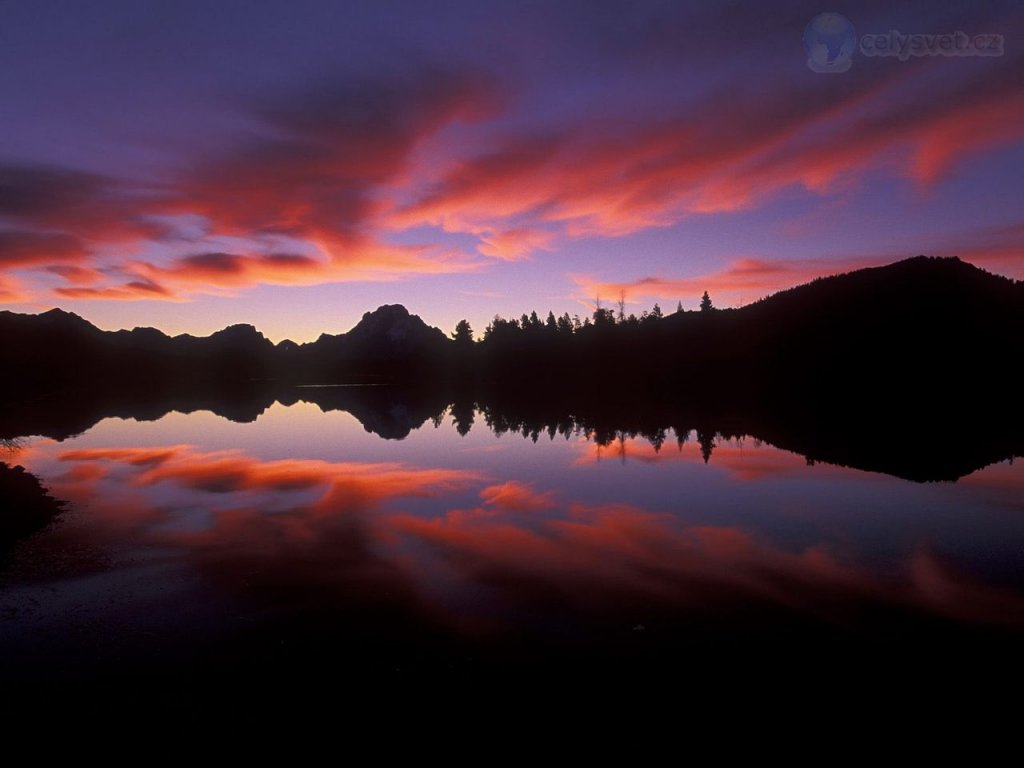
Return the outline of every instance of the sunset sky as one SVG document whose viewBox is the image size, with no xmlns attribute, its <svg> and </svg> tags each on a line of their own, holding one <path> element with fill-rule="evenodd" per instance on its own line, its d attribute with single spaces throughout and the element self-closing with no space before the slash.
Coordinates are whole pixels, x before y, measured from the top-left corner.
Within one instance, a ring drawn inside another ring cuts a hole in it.
<svg viewBox="0 0 1024 768">
<path fill-rule="evenodd" d="M 170 333 L 209 333 L 232 323 L 250 322 L 276 341 L 344 331 L 381 303 L 400 303 L 448 332 L 465 316 L 479 332 L 494 314 L 589 312 L 597 295 L 611 305 L 624 290 L 628 309 L 695 307 L 705 289 L 720 306 L 738 305 L 819 275 L 926 254 L 955 255 L 997 273 L 1024 279 L 1024 7 L 1019 3 L 759 2 L 275 2 L 73 2 L 5 0 L 0 15 L 0 307 L 25 313 L 62 306 L 109 330 L 150 324 Z M 812 72 L 803 40 L 807 24 L 823 11 L 845 15 L 859 36 L 889 32 L 1003 36 L 1002 55 L 871 57 L 855 50 L 848 72 Z"/>
</svg>

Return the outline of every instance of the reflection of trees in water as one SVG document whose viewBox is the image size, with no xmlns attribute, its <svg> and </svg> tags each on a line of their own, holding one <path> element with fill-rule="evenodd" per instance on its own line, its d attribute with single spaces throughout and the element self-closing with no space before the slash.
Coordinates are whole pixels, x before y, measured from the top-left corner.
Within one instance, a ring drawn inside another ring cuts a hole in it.
<svg viewBox="0 0 1024 768">
<path fill-rule="evenodd" d="M 627 460 L 629 444 L 639 438 L 646 440 L 652 447 L 655 453 L 659 453 L 667 440 L 670 429 L 675 434 L 678 450 L 688 442 L 692 432 L 696 432 L 698 444 L 705 463 L 709 462 L 718 438 L 727 436 L 714 430 L 670 425 L 629 429 L 608 427 L 586 418 L 569 415 L 557 416 L 515 417 L 498 408 L 482 404 L 480 412 L 487 427 L 498 437 L 506 433 L 518 433 L 536 443 L 540 435 L 545 434 L 552 440 L 558 434 L 567 440 L 574 437 L 584 439 L 595 444 L 597 457 L 602 458 L 605 448 L 611 448 L 623 463 Z M 473 408 L 463 403 L 460 415 L 456 415 L 456 407 L 452 408 L 453 417 L 460 435 L 466 435 L 473 423 Z"/>
<path fill-rule="evenodd" d="M 324 387 L 294 387 L 286 384 L 256 383 L 240 397 L 239 392 L 183 392 L 169 398 L 158 392 L 125 401 L 115 392 L 105 400 L 87 392 L 73 398 L 33 400 L 0 414 L 3 433 L 10 439 L 19 435 L 40 435 L 60 440 L 85 431 L 107 415 L 151 421 L 170 411 L 209 410 L 231 421 L 253 421 L 276 401 L 288 407 L 299 402 L 313 403 L 323 411 L 347 411 L 371 433 L 388 440 L 401 440 L 427 424 L 441 425 L 449 413 L 458 435 L 466 435 L 481 422 L 498 436 L 513 431 L 536 442 L 542 437 L 588 440 L 603 448 L 619 442 L 619 454 L 633 449 L 621 439 L 643 437 L 659 453 L 668 434 L 674 434 L 679 448 L 693 440 L 707 462 L 722 440 L 746 434 L 777 447 L 823 462 L 890 474 L 918 481 L 955 480 L 992 463 L 1024 454 L 1024 422 L 1013 408 L 985 418 L 977 417 L 978 401 L 950 402 L 950 410 L 917 413 L 874 408 L 851 398 L 837 398 L 814 408 L 736 398 L 727 393 L 706 400 L 661 392 L 596 392 L 584 386 L 577 391 L 567 382 L 551 391 L 517 387 L 514 382 L 492 392 L 469 380 L 457 387 L 380 385 Z M 910 450 L 898 440 L 878 441 L 877 433 L 925 435 Z M 12 463 L 11 457 L 21 446 L 17 439 L 0 440 L 0 458 Z M 955 423 L 958 440 L 940 440 Z"/>
<path fill-rule="evenodd" d="M 450 412 L 452 416 L 453 423 L 459 435 L 464 436 L 470 431 L 474 423 L 475 417 L 475 403 L 463 400 L 457 401 L 451 406 Z"/>
<path fill-rule="evenodd" d="M 714 448 L 714 440 L 715 436 L 713 432 L 698 429 L 697 434 L 697 439 L 700 446 L 702 456 L 705 463 L 708 463 Z"/>
</svg>

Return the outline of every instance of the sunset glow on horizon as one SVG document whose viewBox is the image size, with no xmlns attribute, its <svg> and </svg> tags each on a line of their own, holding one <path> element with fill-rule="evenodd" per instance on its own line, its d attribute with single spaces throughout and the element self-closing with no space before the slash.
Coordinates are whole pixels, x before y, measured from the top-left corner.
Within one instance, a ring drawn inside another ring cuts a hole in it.
<svg viewBox="0 0 1024 768">
<path fill-rule="evenodd" d="M 479 334 L 493 315 L 589 313 L 596 298 L 611 305 L 624 295 L 627 312 L 695 307 L 706 289 L 718 306 L 738 306 L 816 277 L 924 254 L 958 257 L 994 273 L 1024 279 L 1024 220 L 1021 216 L 1019 168 L 1024 167 L 1023 8 L 1011 2 L 951 8 L 928 3 L 860 3 L 854 11 L 807 2 L 720 7 L 696 3 L 557 3 L 498 7 L 471 2 L 353 4 L 309 1 L 284 5 L 108 2 L 97 6 L 58 2 L 44 15 L 28 1 L 0 6 L 0 97 L 4 105 L 0 176 L 0 309 L 33 313 L 61 306 L 106 329 L 153 326 L 170 333 L 208 334 L 232 323 L 252 323 L 275 342 L 346 331 L 377 305 L 399 303 L 447 332 L 466 317 Z M 814 72 L 804 40 L 809 21 L 827 10 L 844 14 L 860 36 L 890 32 L 1001 36 L 1001 55 L 878 56 L 854 51 L 848 71 Z"/>
</svg>

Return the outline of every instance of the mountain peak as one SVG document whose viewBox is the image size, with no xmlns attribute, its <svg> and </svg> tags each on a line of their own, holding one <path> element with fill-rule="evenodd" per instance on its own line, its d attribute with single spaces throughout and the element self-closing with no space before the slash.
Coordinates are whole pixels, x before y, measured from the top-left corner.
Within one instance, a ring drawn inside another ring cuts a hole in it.
<svg viewBox="0 0 1024 768">
<path fill-rule="evenodd" d="M 73 322 L 77 324 L 90 324 L 80 316 L 74 313 L 63 310 L 59 308 L 54 308 L 38 315 L 40 318 L 44 318 L 50 321 Z"/>
<path fill-rule="evenodd" d="M 396 331 L 400 334 L 412 327 L 419 326 L 427 327 L 418 316 L 411 315 L 403 305 L 399 304 L 392 305 L 382 305 L 372 312 L 366 312 L 356 326 L 346 335 L 358 337 L 368 335 L 391 334 Z"/>
<path fill-rule="evenodd" d="M 401 304 L 381 305 L 372 312 L 365 313 L 359 323 L 345 335 L 346 341 L 374 349 L 375 353 L 384 354 L 388 351 L 405 353 L 415 349 L 423 350 L 428 345 L 436 344 L 439 339 L 442 343 L 447 339 L 440 330 L 429 326 L 417 315 L 412 314 Z"/>
<path fill-rule="evenodd" d="M 207 343 L 225 344 L 242 347 L 261 348 L 272 348 L 273 344 L 259 331 L 252 324 L 233 324 L 206 337 Z"/>
<path fill-rule="evenodd" d="M 256 329 L 252 324 L 247 324 L 241 323 L 239 324 L 233 324 L 211 334 L 209 338 L 218 337 L 258 337 L 263 338 L 263 334 Z"/>
<path fill-rule="evenodd" d="M 365 312 L 361 321 L 371 320 L 377 318 L 394 320 L 408 318 L 411 316 L 407 308 L 400 304 L 386 304 L 380 306 L 372 312 Z"/>
</svg>

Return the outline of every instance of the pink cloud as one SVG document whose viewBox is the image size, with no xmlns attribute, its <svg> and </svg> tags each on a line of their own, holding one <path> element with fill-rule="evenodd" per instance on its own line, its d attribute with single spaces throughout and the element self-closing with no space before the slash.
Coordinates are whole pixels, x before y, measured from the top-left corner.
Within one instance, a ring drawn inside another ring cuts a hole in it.
<svg viewBox="0 0 1024 768">
<path fill-rule="evenodd" d="M 514 481 L 508 481 L 499 485 L 488 486 L 481 491 L 480 495 L 485 504 L 509 511 L 529 511 L 554 507 L 554 494 L 551 492 L 537 493 L 530 484 Z"/>
<path fill-rule="evenodd" d="M 330 282 L 395 280 L 416 275 L 458 273 L 482 269 L 488 258 L 511 261 L 532 257 L 570 239 L 597 235 L 616 237 L 702 215 L 751 209 L 793 188 L 821 196 L 859 187 L 871 173 L 903 176 L 926 188 L 943 183 L 967 158 L 1021 140 L 1024 109 L 1012 61 L 994 63 L 986 82 L 935 78 L 934 68 L 911 64 L 874 79 L 851 80 L 843 91 L 788 82 L 764 95 L 723 87 L 681 113 L 631 115 L 628 121 L 582 114 L 555 126 L 497 130 L 512 106 L 490 80 L 472 72 L 428 69 L 371 83 L 321 85 L 298 97 L 253 105 L 249 113 L 257 128 L 230 149 L 193 158 L 176 177 L 147 185 L 62 169 L 1 167 L 14 231 L 0 233 L 0 261 L 12 266 L 75 264 L 85 271 L 56 271 L 69 281 L 56 295 L 80 299 L 186 298 L 196 293 L 233 291 L 259 284 L 310 285 Z M 784 262 L 779 268 L 746 256 L 716 275 L 679 279 L 654 275 L 622 286 L 580 277 L 585 294 L 626 289 L 640 298 L 678 298 L 708 289 L 744 300 L 848 265 Z M 145 252 L 155 241 L 167 246 L 167 218 L 184 214 L 203 221 L 203 235 L 191 251 L 157 259 Z M 445 233 L 466 234 L 476 242 L 465 253 L 443 244 Z M 393 244 L 396 236 L 412 227 L 423 229 L 416 244 Z M 228 238 L 245 242 L 243 247 L 225 248 Z M 469 140 L 452 141 L 454 128 Z"/>
</svg>

